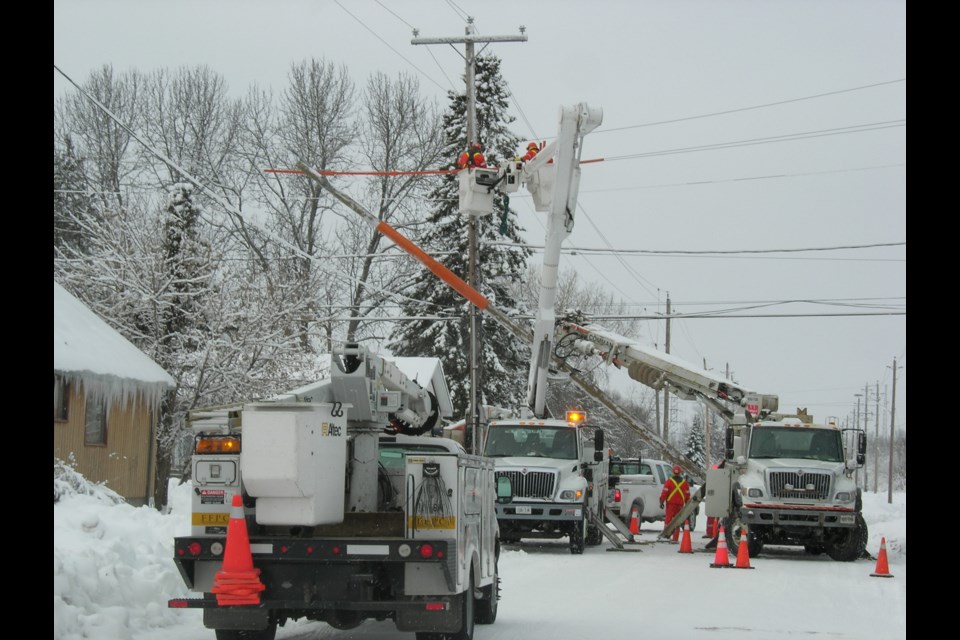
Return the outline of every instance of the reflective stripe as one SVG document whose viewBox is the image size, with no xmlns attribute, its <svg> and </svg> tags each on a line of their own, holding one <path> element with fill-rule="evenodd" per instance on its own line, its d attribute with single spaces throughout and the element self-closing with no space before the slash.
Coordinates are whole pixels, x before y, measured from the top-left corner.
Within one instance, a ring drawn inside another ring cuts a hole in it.
<svg viewBox="0 0 960 640">
<path fill-rule="evenodd" d="M 675 487 L 670 493 L 667 498 L 667 502 L 679 491 L 684 505 L 686 502 L 686 497 L 681 489 L 682 485 L 686 484 L 686 480 L 683 480 L 678 484 L 672 476 L 668 481 L 673 483 Z"/>
</svg>

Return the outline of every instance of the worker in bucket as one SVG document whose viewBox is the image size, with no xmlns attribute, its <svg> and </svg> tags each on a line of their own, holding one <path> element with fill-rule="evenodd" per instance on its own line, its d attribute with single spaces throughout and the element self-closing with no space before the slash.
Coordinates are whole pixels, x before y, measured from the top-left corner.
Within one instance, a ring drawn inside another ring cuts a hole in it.
<svg viewBox="0 0 960 640">
<path fill-rule="evenodd" d="M 525 162 L 530 160 L 537 155 L 540 149 L 539 145 L 535 142 L 531 142 L 527 146 L 527 151 L 520 159 Z"/>
<path fill-rule="evenodd" d="M 672 470 L 672 476 L 665 481 L 660 495 L 659 502 L 661 509 L 666 504 L 664 526 L 668 525 L 690 499 L 690 486 L 687 480 L 683 477 L 682 470 L 679 465 L 675 465 Z M 679 537 L 680 526 L 673 531 L 672 540 L 677 543 Z"/>
<path fill-rule="evenodd" d="M 461 153 L 458 159 L 457 165 L 460 170 L 468 167 L 487 168 L 485 157 L 482 152 L 482 147 L 479 142 L 473 142 L 468 150 Z"/>
</svg>

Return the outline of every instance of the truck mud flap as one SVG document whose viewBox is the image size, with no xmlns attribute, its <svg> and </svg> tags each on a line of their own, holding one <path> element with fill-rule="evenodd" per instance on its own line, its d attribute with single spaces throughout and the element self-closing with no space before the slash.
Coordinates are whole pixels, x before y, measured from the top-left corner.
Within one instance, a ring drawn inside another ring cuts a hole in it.
<svg viewBox="0 0 960 640">
<path fill-rule="evenodd" d="M 203 623 L 206 628 L 230 630 L 259 630 L 266 629 L 270 621 L 270 611 L 262 607 L 233 606 L 235 607 L 212 607 L 204 608 L 203 615 Z"/>
<path fill-rule="evenodd" d="M 459 631 L 463 598 L 453 597 L 443 602 L 445 609 L 438 609 L 440 603 L 435 600 L 429 602 L 421 602 L 418 607 L 409 605 L 396 609 L 395 625 L 399 631 L 421 631 L 428 630 L 440 633 L 453 633 Z"/>
</svg>

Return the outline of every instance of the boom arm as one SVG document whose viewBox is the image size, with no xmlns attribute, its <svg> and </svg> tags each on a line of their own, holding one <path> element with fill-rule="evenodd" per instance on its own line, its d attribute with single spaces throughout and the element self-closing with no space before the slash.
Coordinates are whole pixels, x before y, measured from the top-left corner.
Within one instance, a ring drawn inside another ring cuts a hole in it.
<svg viewBox="0 0 960 640">
<path fill-rule="evenodd" d="M 680 359 L 636 343 L 630 339 L 593 324 L 581 324 L 565 319 L 557 324 L 557 344 L 581 354 L 599 356 L 607 363 L 627 370 L 630 377 L 655 390 L 660 390 L 667 385 L 681 398 L 689 400 L 700 399 L 717 411 L 728 424 L 742 422 L 751 418 L 755 419 L 778 409 L 778 396 L 756 393 L 738 384 L 685 362 Z"/>
</svg>

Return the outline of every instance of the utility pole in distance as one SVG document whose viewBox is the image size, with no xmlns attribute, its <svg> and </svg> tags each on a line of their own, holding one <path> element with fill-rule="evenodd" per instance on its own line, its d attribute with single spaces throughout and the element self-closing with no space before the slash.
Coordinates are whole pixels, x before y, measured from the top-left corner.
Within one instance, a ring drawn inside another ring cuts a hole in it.
<svg viewBox="0 0 960 640">
<path fill-rule="evenodd" d="M 893 483 L 894 459 L 895 418 L 896 380 L 896 373 L 897 369 L 896 358 L 894 358 L 892 368 L 893 379 L 892 383 L 891 400 L 890 427 L 888 483 L 888 504 L 892 504 Z"/>
<path fill-rule="evenodd" d="M 415 29 L 412 45 L 449 44 L 465 44 L 464 51 L 467 111 L 466 118 L 467 132 L 467 145 L 476 140 L 476 102 L 475 69 L 476 65 L 475 44 L 495 42 L 527 42 L 527 36 L 523 34 L 525 28 L 520 26 L 521 36 L 480 36 L 476 34 L 473 17 L 468 17 L 464 37 L 426 38 L 416 37 L 418 33 Z M 479 350 L 478 311 L 475 305 L 470 305 L 470 382 L 468 414 L 465 418 L 465 449 L 474 454 L 478 454 L 476 438 L 478 428 L 481 422 L 478 400 L 478 368 Z M 478 227 L 476 216 L 468 214 L 468 285 L 479 291 L 479 275 L 477 267 Z"/>
</svg>

